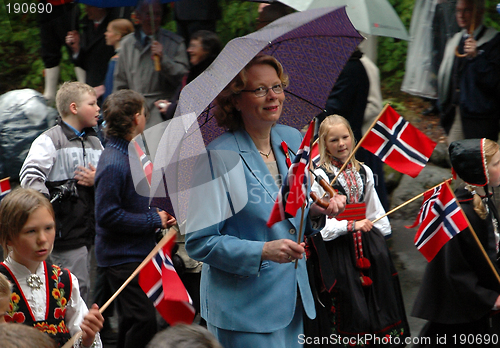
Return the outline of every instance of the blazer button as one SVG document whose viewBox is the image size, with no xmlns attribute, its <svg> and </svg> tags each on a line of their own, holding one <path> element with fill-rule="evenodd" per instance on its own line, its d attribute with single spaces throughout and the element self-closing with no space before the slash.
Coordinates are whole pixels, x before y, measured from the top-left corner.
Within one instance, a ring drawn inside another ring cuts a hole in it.
<svg viewBox="0 0 500 348">
<path fill-rule="evenodd" d="M 296 229 L 292 228 L 289 230 L 289 233 L 293 235 L 296 233 Z"/>
</svg>

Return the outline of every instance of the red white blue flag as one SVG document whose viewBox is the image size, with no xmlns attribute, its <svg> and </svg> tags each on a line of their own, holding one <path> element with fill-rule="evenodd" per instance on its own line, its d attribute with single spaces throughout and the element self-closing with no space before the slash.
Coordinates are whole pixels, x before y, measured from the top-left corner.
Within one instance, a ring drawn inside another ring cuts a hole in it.
<svg viewBox="0 0 500 348">
<path fill-rule="evenodd" d="M 7 178 L 1 179 L 0 182 L 0 197 L 2 197 L 11 192 L 10 178 L 8 176 Z"/>
<path fill-rule="evenodd" d="M 429 159 L 436 145 L 436 144 L 423 133 L 404 119 L 389 105 L 360 145 L 374 154 L 391 167 L 396 170 L 415 178 L 425 166 Z"/>
<path fill-rule="evenodd" d="M 162 317 L 171 325 L 178 323 L 183 323 L 192 324 L 195 315 L 195 311 L 192 305 L 192 301 L 180 278 L 175 270 L 171 260 L 171 252 L 176 238 L 172 238 L 139 273 L 139 284 L 148 297 L 153 303 L 155 307 Z"/>
<path fill-rule="evenodd" d="M 149 158 L 144 152 L 140 146 L 137 141 L 134 140 L 133 143 L 138 156 L 142 166 L 144 173 L 149 184 L 151 186 L 152 175 L 153 171 L 153 164 L 150 160 Z"/>
<path fill-rule="evenodd" d="M 468 227 L 467 221 L 463 212 L 446 181 L 441 187 L 440 191 L 437 197 L 427 213 L 422 218 L 422 223 L 415 237 L 414 241 L 417 248 L 423 255 L 430 262 L 444 245 L 456 235 Z"/>
<path fill-rule="evenodd" d="M 277 197 L 267 224 L 269 228 L 275 223 L 295 216 L 298 210 L 307 200 L 307 193 L 309 172 L 310 144 L 314 129 L 314 119 L 310 124 L 294 159 L 285 178 Z"/>
<path fill-rule="evenodd" d="M 444 183 L 431 189 L 425 192 L 424 193 L 424 197 L 423 202 L 418 215 L 413 225 L 409 226 L 404 226 L 410 229 L 415 227 L 421 223 L 422 223 L 424 218 L 429 212 L 439 195 L 444 184 Z M 451 181 L 451 179 L 447 179 L 448 185 Z"/>
</svg>

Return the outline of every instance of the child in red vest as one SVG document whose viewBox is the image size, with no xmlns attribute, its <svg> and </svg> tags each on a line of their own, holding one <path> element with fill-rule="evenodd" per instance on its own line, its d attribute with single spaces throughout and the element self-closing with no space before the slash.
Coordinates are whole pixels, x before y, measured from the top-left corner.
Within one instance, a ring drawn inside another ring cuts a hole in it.
<svg viewBox="0 0 500 348">
<path fill-rule="evenodd" d="M 16 322 L 32 326 L 49 335 L 61 346 L 78 332 L 82 331 L 81 339 L 77 340 L 74 347 L 103 347 L 98 333 L 103 325 L 103 319 L 95 303 L 89 311 L 80 295 L 77 278 L 66 269 L 62 269 L 55 265 L 47 265 L 45 261 L 52 250 L 55 236 L 55 216 L 52 206 L 46 197 L 36 190 L 19 188 L 7 195 L 0 203 L 0 239 L 6 258 L 0 265 L 0 272 L 4 274 L 12 284 L 12 294 L 10 298 L 10 307 L 4 317 L 6 322 Z"/>
</svg>

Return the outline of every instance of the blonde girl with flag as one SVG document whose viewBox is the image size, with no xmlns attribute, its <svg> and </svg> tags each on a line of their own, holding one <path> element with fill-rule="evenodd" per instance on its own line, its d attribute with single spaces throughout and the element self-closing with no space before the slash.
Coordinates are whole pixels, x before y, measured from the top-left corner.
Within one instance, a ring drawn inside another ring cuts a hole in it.
<svg viewBox="0 0 500 348">
<path fill-rule="evenodd" d="M 323 315 L 330 321 L 332 333 L 345 338 L 345 345 L 380 345 L 385 347 L 404 346 L 404 339 L 410 335 L 409 328 L 405 313 L 398 275 L 393 263 L 385 239 L 391 235 L 391 228 L 387 216 L 374 223 L 370 222 L 385 214 L 374 187 L 375 178 L 370 168 L 353 158 L 340 175 L 339 170 L 349 158 L 355 146 L 355 139 L 349 123 L 344 117 L 337 115 L 327 116 L 321 124 L 319 130 L 319 143 L 320 159 L 319 168 L 314 171 L 317 176 L 329 182 L 339 174 L 332 188 L 347 197 L 346 210 L 335 218 L 323 218 L 325 225 L 320 231 L 337 283 L 330 289 L 316 288 L 321 302 L 328 313 Z M 321 197 L 324 193 L 323 188 L 315 181 L 311 190 Z M 316 275 L 317 284 L 322 284 L 321 273 Z"/>
</svg>

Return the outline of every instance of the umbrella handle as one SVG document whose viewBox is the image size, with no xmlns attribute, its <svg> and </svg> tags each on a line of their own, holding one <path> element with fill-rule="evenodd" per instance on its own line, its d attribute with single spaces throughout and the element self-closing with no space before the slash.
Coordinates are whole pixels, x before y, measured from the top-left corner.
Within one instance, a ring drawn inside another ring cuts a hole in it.
<svg viewBox="0 0 500 348">
<path fill-rule="evenodd" d="M 316 204 L 317 204 L 321 207 L 326 209 L 328 207 L 329 203 L 329 202 L 322 199 L 315 192 L 311 191 L 310 196 Z M 330 198 L 334 196 L 335 196 L 336 192 L 335 191 L 329 184 L 325 179 L 321 178 L 319 181 L 320 186 L 327 192 Z"/>
<path fill-rule="evenodd" d="M 467 56 L 467 54 L 463 53 L 465 54 L 460 54 L 458 50 L 458 45 L 455 49 L 455 56 L 461 58 L 463 58 Z"/>
<path fill-rule="evenodd" d="M 161 67 L 160 58 L 158 55 L 154 55 L 153 57 L 154 61 L 155 71 L 161 71 Z"/>
</svg>

